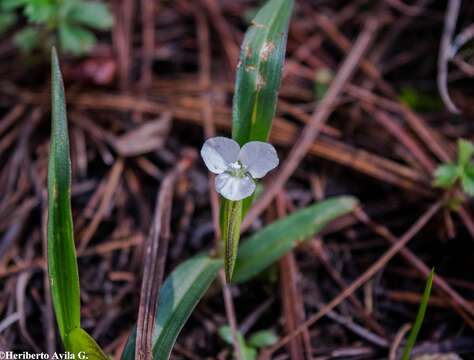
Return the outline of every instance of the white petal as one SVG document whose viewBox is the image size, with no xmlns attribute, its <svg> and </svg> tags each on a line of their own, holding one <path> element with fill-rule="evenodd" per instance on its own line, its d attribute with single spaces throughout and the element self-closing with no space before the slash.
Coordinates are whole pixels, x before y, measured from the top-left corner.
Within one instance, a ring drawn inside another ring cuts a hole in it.
<svg viewBox="0 0 474 360">
<path fill-rule="evenodd" d="M 238 201 L 243 199 L 251 195 L 255 190 L 256 186 L 254 181 L 248 176 L 241 178 L 233 176 L 227 173 L 222 173 L 216 177 L 215 182 L 217 192 L 227 199 L 234 201 Z"/>
<path fill-rule="evenodd" d="M 236 161 L 240 150 L 240 146 L 234 140 L 223 137 L 214 137 L 206 140 L 201 150 L 201 155 L 208 169 L 215 174 L 223 173 L 227 168 L 228 164 Z"/>
<path fill-rule="evenodd" d="M 239 161 L 245 166 L 252 176 L 254 178 L 261 178 L 278 165 L 279 161 L 277 153 L 274 147 L 269 143 L 257 141 L 253 141 L 245 144 L 242 148 L 239 154 Z"/>
</svg>

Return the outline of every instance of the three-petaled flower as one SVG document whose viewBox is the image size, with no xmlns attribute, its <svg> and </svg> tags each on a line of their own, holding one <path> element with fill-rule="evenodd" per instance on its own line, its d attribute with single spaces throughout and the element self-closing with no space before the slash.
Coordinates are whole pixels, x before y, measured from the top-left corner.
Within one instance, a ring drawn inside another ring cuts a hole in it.
<svg viewBox="0 0 474 360">
<path fill-rule="evenodd" d="M 255 191 L 256 185 L 254 179 L 260 179 L 277 166 L 279 162 L 278 156 L 274 147 L 269 143 L 258 141 L 252 141 L 245 144 L 240 148 L 239 144 L 231 139 L 223 137 L 216 137 L 206 140 L 201 150 L 201 155 L 208 169 L 212 172 L 218 175 L 215 180 L 216 191 L 228 200 L 237 201 L 241 200 L 249 196 Z"/>
</svg>

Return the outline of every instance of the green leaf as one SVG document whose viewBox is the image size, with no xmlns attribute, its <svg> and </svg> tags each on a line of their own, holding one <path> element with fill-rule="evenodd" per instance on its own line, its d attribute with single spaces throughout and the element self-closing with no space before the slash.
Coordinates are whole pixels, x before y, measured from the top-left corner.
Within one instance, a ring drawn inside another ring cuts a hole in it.
<svg viewBox="0 0 474 360">
<path fill-rule="evenodd" d="M 38 30 L 32 27 L 27 27 L 22 30 L 16 33 L 14 37 L 14 42 L 22 52 L 29 54 L 39 46 L 39 39 Z"/>
<path fill-rule="evenodd" d="M 242 357 L 242 360 L 255 360 L 257 357 L 257 350 L 247 344 L 246 344 L 245 340 L 240 332 L 237 332 L 237 337 Z M 233 339 L 231 327 L 226 325 L 227 326 L 221 326 L 218 331 L 219 336 L 228 344 L 232 346 L 233 344 Z"/>
<path fill-rule="evenodd" d="M 69 142 L 64 89 L 58 60 L 56 52 L 53 47 L 51 60 L 52 64 L 52 126 L 48 173 L 48 223 L 47 232 L 48 244 L 47 249 L 48 267 L 53 303 L 61 337 L 64 343 L 66 335 L 74 329 L 80 327 L 80 295 L 78 271 L 73 231 L 72 217 L 70 201 L 71 185 L 71 164 L 69 152 Z"/>
<path fill-rule="evenodd" d="M 184 325 L 195 307 L 216 277 L 219 270 L 223 265 L 222 260 L 214 259 L 201 255 L 190 259 L 181 264 L 169 275 L 161 288 L 155 326 L 155 330 L 153 340 L 153 356 L 155 360 L 167 360 L 178 335 Z M 135 356 L 135 344 L 136 330 L 133 331 L 128 340 L 126 347 L 122 356 L 122 360 L 134 360 Z"/>
<path fill-rule="evenodd" d="M 236 76 L 236 84 L 233 102 L 233 119 L 232 138 L 242 145 L 251 140 L 267 141 L 270 133 L 273 118 L 275 114 L 279 87 L 280 83 L 287 38 L 289 20 L 292 12 L 293 0 L 270 0 L 260 10 L 252 22 L 252 26 L 247 30 L 241 49 L 240 58 Z"/>
<path fill-rule="evenodd" d="M 230 326 L 226 325 L 222 326 L 218 329 L 218 334 L 221 339 L 225 342 L 230 345 L 233 345 L 233 339 L 232 330 Z M 237 338 L 239 342 L 244 343 L 244 339 L 241 333 L 238 330 L 237 334 Z"/>
<path fill-rule="evenodd" d="M 13 12 L 0 12 L 0 35 L 1 35 L 10 29 L 15 23 L 17 19 L 16 14 Z"/>
<path fill-rule="evenodd" d="M 415 322 L 410 333 L 406 344 L 403 351 L 402 360 L 409 360 L 411 352 L 414 346 L 419 332 L 422 325 L 428 304 L 431 292 L 432 285 L 434 274 L 434 268 L 430 274 L 427 280 L 422 298 L 419 307 Z"/>
<path fill-rule="evenodd" d="M 107 356 L 95 341 L 86 331 L 81 328 L 76 328 L 67 335 L 66 342 L 68 350 L 73 354 L 74 354 L 76 359 L 99 360 L 108 360 Z"/>
<path fill-rule="evenodd" d="M 240 236 L 240 226 L 242 218 L 242 201 L 232 201 L 223 199 L 221 211 L 222 216 L 221 223 L 222 240 L 224 243 L 224 262 L 226 281 L 230 284 L 233 272 L 238 251 L 238 247 Z"/>
<path fill-rule="evenodd" d="M 256 332 L 251 335 L 248 341 L 247 344 L 256 348 L 260 348 L 269 346 L 273 345 L 278 341 L 278 337 L 273 331 L 269 330 L 263 330 Z"/>
<path fill-rule="evenodd" d="M 69 11 L 67 15 L 69 21 L 90 27 L 94 29 L 103 30 L 110 29 L 113 25 L 113 17 L 106 4 L 98 1 L 81 1 L 74 4 L 74 5 Z"/>
<path fill-rule="evenodd" d="M 464 173 L 461 179 L 461 184 L 464 192 L 471 197 L 474 196 L 474 177 L 466 173 Z"/>
<path fill-rule="evenodd" d="M 24 10 L 24 15 L 28 18 L 29 22 L 39 24 L 45 24 L 53 20 L 59 9 L 59 5 L 53 1 L 49 0 L 26 0 Z"/>
<path fill-rule="evenodd" d="M 357 206 L 357 201 L 354 197 L 343 196 L 329 199 L 303 209 L 292 214 L 267 226 L 244 241 L 240 247 L 234 271 L 233 280 L 234 283 L 240 283 L 248 280 L 272 264 L 289 251 L 301 242 L 307 239 L 323 229 L 329 222 L 352 211 Z"/>
<path fill-rule="evenodd" d="M 458 164 L 462 167 L 464 167 L 468 165 L 474 153 L 474 146 L 470 141 L 463 139 L 459 139 L 457 143 L 458 147 Z"/>
<path fill-rule="evenodd" d="M 451 188 L 457 180 L 459 176 L 459 166 L 452 164 L 444 164 L 439 166 L 436 170 L 434 174 L 434 186 L 444 188 Z"/>
<path fill-rule="evenodd" d="M 74 55 L 82 55 L 88 53 L 96 43 L 96 39 L 93 33 L 79 26 L 72 25 L 68 23 L 62 23 L 59 28 L 59 36 L 61 48 L 67 52 L 69 52 Z"/>
<path fill-rule="evenodd" d="M 240 348 L 242 352 L 242 360 L 256 360 L 257 358 L 257 353 L 256 349 L 245 345 L 243 346 L 240 347 Z"/>
</svg>

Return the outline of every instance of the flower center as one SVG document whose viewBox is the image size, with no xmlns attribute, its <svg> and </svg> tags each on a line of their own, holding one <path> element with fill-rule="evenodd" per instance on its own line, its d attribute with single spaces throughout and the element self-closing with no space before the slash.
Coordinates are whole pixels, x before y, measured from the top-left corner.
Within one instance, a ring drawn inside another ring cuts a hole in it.
<svg viewBox="0 0 474 360">
<path fill-rule="evenodd" d="M 235 162 L 228 164 L 228 167 L 227 172 L 231 174 L 233 176 L 241 178 L 245 176 L 247 172 L 246 168 L 238 161 L 235 161 Z"/>
</svg>

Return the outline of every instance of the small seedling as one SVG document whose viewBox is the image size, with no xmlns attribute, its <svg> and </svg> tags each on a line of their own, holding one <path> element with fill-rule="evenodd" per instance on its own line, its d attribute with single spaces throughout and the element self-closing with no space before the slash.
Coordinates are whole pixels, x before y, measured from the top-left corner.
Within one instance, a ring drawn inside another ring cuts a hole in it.
<svg viewBox="0 0 474 360">
<path fill-rule="evenodd" d="M 96 42 L 96 36 L 89 30 L 109 30 L 113 24 L 113 18 L 107 6 L 103 3 L 98 1 L 76 0 L 66 0 L 62 1 L 52 0 L 3 0 L 0 5 L 0 33 L 12 27 L 17 21 L 16 11 L 20 10 L 28 21 L 28 25 L 14 35 L 14 41 L 21 50 L 27 53 L 39 48 L 48 49 L 57 42 L 63 51 L 76 55 L 82 55 L 90 51 Z"/>
<path fill-rule="evenodd" d="M 245 339 L 242 334 L 238 331 L 237 334 L 237 339 L 241 353 L 241 360 L 253 360 L 257 359 L 258 355 L 258 349 L 270 346 L 274 344 L 278 341 L 278 338 L 273 331 L 269 330 L 262 330 L 254 333 L 249 336 L 248 340 Z M 229 326 L 223 326 L 219 328 L 218 333 L 221 339 L 230 345 L 233 345 L 233 341 L 232 330 Z"/>
<path fill-rule="evenodd" d="M 458 147 L 457 163 L 449 163 L 440 165 L 436 170 L 434 174 L 435 179 L 434 182 L 434 186 L 446 189 L 452 189 L 459 183 L 463 192 L 469 196 L 474 196 L 474 165 L 472 162 L 472 158 L 474 154 L 474 145 L 469 141 L 460 138 L 457 143 Z"/>
</svg>

